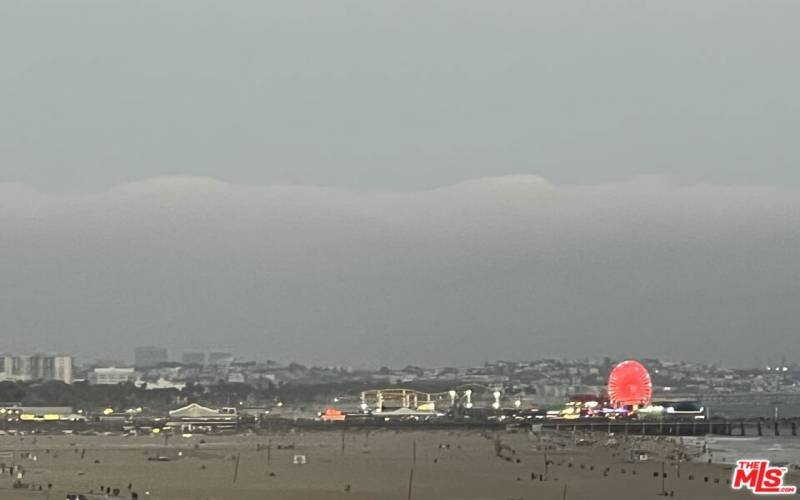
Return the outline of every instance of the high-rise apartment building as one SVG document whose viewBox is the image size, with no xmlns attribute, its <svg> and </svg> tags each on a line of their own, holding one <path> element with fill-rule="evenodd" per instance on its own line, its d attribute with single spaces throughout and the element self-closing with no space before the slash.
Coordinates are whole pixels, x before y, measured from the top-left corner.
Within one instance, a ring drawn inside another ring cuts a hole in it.
<svg viewBox="0 0 800 500">
<path fill-rule="evenodd" d="M 71 356 L 65 355 L 35 354 L 16 355 L 6 354 L 0 354 L 0 380 L 58 380 L 68 383 L 72 383 L 73 377 L 73 360 Z"/>
<path fill-rule="evenodd" d="M 213 351 L 208 354 L 208 365 L 230 365 L 234 360 L 234 356 L 230 352 L 218 351 Z"/>
<path fill-rule="evenodd" d="M 134 354 L 134 366 L 137 368 L 146 368 L 155 367 L 160 364 L 168 362 L 168 352 L 166 348 L 150 346 L 143 347 L 136 347 Z"/>
<path fill-rule="evenodd" d="M 197 365 L 201 366 L 205 365 L 206 360 L 206 356 L 205 352 L 193 352 L 187 351 L 182 353 L 181 362 L 185 365 Z"/>
</svg>

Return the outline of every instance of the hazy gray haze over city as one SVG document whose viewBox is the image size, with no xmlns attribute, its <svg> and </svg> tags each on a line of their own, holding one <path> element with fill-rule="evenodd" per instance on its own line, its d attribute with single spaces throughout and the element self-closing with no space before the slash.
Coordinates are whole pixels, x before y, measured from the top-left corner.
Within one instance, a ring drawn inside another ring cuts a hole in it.
<svg viewBox="0 0 800 500">
<path fill-rule="evenodd" d="M 784 0 L 550 2 L 204 1 L 10 1 L 0 2 L 0 350 L 63 351 L 82 356 L 128 356 L 133 345 L 158 344 L 175 350 L 225 348 L 249 357 L 350 365 L 465 364 L 500 358 L 524 359 L 545 356 L 656 356 L 747 365 L 800 356 L 800 140 L 799 3 Z"/>
</svg>

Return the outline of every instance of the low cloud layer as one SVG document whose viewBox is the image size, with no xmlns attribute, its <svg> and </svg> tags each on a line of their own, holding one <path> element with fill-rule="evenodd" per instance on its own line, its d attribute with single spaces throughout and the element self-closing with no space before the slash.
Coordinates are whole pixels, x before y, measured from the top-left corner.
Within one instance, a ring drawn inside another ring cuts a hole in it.
<svg viewBox="0 0 800 500">
<path fill-rule="evenodd" d="M 396 193 L 288 185 L 252 187 L 193 177 L 158 178 L 124 185 L 95 195 L 65 196 L 44 194 L 21 185 L 0 184 L 0 350 L 70 351 L 81 357 L 107 355 L 125 358 L 136 345 L 160 344 L 174 351 L 224 347 L 247 357 L 352 365 L 465 364 L 500 358 L 521 359 L 549 356 L 658 356 L 749 365 L 800 356 L 796 340 L 800 323 L 800 189 L 750 186 L 683 185 L 669 178 L 641 178 L 622 183 L 584 186 L 556 185 L 534 175 L 477 179 L 433 190 Z"/>
</svg>

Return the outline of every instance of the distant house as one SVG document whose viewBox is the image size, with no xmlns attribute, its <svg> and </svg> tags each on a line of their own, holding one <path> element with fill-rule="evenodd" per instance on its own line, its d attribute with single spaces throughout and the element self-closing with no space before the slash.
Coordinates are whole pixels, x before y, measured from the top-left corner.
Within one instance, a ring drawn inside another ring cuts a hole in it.
<svg viewBox="0 0 800 500">
<path fill-rule="evenodd" d="M 167 427 L 180 430 L 182 432 L 211 432 L 229 430 L 235 429 L 239 420 L 238 411 L 234 408 L 213 409 L 193 403 L 169 412 L 169 419 Z"/>
</svg>

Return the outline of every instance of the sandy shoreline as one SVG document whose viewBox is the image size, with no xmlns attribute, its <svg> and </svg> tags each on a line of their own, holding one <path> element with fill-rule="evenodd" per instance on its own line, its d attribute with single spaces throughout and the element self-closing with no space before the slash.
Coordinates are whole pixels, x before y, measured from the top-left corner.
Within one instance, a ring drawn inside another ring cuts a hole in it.
<svg viewBox="0 0 800 500">
<path fill-rule="evenodd" d="M 631 438 L 610 446 L 606 435 L 587 436 L 580 443 L 569 433 L 549 434 L 540 439 L 525 432 L 484 434 L 477 431 L 319 431 L 261 435 L 171 437 L 165 447 L 163 436 L 0 436 L 0 460 L 7 469 L 0 479 L 0 499 L 65 498 L 67 492 L 94 493 L 100 499 L 101 486 L 121 489 L 120 498 L 129 499 L 135 491 L 140 499 L 210 500 L 275 498 L 280 499 L 408 499 L 410 482 L 412 499 L 562 499 L 566 488 L 566 499 L 589 499 L 658 497 L 663 487 L 677 498 L 702 499 L 746 497 L 752 493 L 731 491 L 728 481 L 731 476 L 730 465 L 674 461 L 681 450 L 674 440 L 651 438 Z M 37 491 L 11 489 L 16 474 L 7 472 L 12 464 L 22 468 L 24 482 Z M 646 450 L 649 461 L 630 461 L 631 451 Z M 295 454 L 307 457 L 304 465 L 293 464 Z M 800 485 L 800 477 L 793 473 L 786 483 Z M 160 456 L 170 460 L 155 461 Z"/>
</svg>

